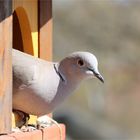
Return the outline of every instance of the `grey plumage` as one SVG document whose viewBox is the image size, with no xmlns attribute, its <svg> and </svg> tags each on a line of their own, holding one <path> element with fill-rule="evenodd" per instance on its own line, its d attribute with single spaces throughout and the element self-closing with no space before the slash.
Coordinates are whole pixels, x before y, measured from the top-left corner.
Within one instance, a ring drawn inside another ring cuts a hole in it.
<svg viewBox="0 0 140 140">
<path fill-rule="evenodd" d="M 96 58 L 93 54 L 86 52 L 76 52 L 61 60 L 60 63 L 56 63 L 50 62 L 36 58 L 32 56 L 13 49 L 12 53 L 13 59 L 13 108 L 27 113 L 39 116 L 44 115 L 51 112 L 68 96 L 76 89 L 83 80 L 90 78 L 96 77 L 102 81 L 103 83 L 103 78 L 98 71 L 98 63 Z"/>
</svg>

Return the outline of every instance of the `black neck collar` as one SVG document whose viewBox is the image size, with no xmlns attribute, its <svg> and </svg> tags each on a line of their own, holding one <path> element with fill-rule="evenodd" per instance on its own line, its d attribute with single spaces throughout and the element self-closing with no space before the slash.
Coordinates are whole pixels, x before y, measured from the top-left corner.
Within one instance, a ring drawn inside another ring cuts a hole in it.
<svg viewBox="0 0 140 140">
<path fill-rule="evenodd" d="M 63 82 L 65 82 L 65 79 L 64 78 L 58 70 L 57 66 L 55 65 L 57 64 L 54 64 L 54 68 L 56 72 L 62 81 Z"/>
</svg>

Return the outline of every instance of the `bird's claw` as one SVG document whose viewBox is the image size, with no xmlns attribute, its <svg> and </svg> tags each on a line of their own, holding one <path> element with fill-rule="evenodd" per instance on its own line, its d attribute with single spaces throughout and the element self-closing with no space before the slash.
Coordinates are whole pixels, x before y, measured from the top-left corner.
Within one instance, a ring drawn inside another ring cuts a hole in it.
<svg viewBox="0 0 140 140">
<path fill-rule="evenodd" d="M 52 125 L 53 123 L 51 119 L 51 118 L 46 115 L 44 116 L 42 116 L 37 119 L 37 128 L 39 129 L 48 127 Z"/>
<path fill-rule="evenodd" d="M 37 127 L 38 129 L 42 129 L 53 125 L 54 124 L 59 128 L 60 134 L 60 140 L 62 140 L 62 131 L 60 125 L 57 123 L 58 122 L 46 115 L 43 116 L 39 117 L 37 120 Z"/>
</svg>

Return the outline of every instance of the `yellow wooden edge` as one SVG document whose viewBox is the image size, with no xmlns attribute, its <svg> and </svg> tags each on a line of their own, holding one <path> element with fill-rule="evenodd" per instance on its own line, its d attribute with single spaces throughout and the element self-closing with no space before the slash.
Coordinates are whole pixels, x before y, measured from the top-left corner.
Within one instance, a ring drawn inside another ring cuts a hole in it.
<svg viewBox="0 0 140 140">
<path fill-rule="evenodd" d="M 33 32 L 31 33 L 32 37 L 33 46 L 34 56 L 37 57 L 38 57 L 38 32 Z"/>
<path fill-rule="evenodd" d="M 30 124 L 36 124 L 37 116 L 31 115 L 30 114 L 30 118 L 28 122 Z"/>
</svg>

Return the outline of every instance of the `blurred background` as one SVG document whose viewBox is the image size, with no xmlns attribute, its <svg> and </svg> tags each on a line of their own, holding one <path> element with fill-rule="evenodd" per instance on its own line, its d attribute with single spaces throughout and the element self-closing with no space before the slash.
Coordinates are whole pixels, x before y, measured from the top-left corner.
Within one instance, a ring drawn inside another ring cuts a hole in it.
<svg viewBox="0 0 140 140">
<path fill-rule="evenodd" d="M 58 61 L 70 53 L 78 50 L 84 51 L 88 51 L 95 54 L 97 56 L 99 63 L 99 69 L 105 80 L 105 84 L 103 84 L 98 80 L 95 79 L 84 82 L 78 90 L 64 103 L 54 112 L 55 119 L 59 122 L 65 123 L 67 128 L 67 140 L 140 140 L 140 62 L 140 1 L 130 0 L 53 0 L 53 25 L 54 23 L 53 34 L 54 39 L 53 46 L 54 60 Z"/>
</svg>

